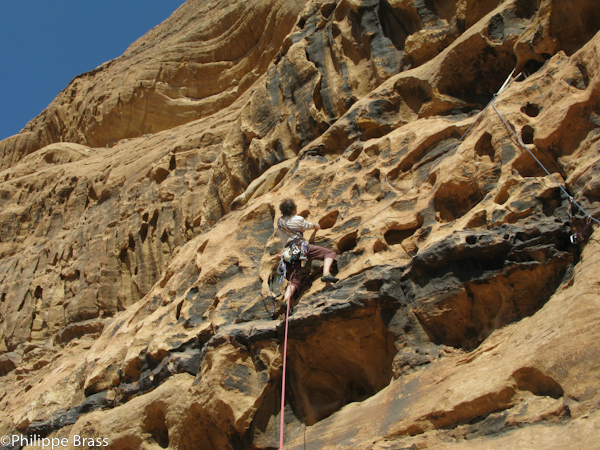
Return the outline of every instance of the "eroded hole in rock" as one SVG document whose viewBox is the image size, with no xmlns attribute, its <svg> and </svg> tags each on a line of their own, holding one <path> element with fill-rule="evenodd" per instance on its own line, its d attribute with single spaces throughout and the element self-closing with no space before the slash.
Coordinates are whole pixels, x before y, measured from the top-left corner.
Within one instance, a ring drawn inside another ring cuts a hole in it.
<svg viewBox="0 0 600 450">
<path fill-rule="evenodd" d="M 375 169 L 368 174 L 366 178 L 366 181 L 364 189 L 368 194 L 374 195 L 378 194 L 381 190 L 380 172 L 379 169 Z"/>
<path fill-rule="evenodd" d="M 136 244 L 135 245 L 135 240 L 131 234 L 129 234 L 128 241 L 128 245 L 129 249 L 133 252 L 135 252 Z"/>
<path fill-rule="evenodd" d="M 349 234 L 341 238 L 338 242 L 338 252 L 339 254 L 347 252 L 353 250 L 356 246 L 358 241 L 357 237 L 359 232 L 355 231 L 355 232 Z"/>
<path fill-rule="evenodd" d="M 354 147 L 350 147 L 347 151 L 348 155 L 347 157 L 348 161 L 352 162 L 356 161 L 362 152 L 364 147 L 360 146 L 356 146 Z"/>
<path fill-rule="evenodd" d="M 200 246 L 197 251 L 197 253 L 202 254 L 205 250 L 209 241 L 210 240 L 205 240 Z"/>
<path fill-rule="evenodd" d="M 177 305 L 176 310 L 176 320 L 180 320 L 179 319 L 181 315 L 181 311 L 183 306 L 183 300 Z"/>
<path fill-rule="evenodd" d="M 463 216 L 473 208 L 478 203 L 485 197 L 476 183 L 464 183 L 460 184 L 450 183 L 446 183 L 439 187 L 435 195 L 434 202 L 434 208 L 441 221 L 448 222 L 458 219 Z"/>
<path fill-rule="evenodd" d="M 494 161 L 495 155 L 495 150 L 492 144 L 492 136 L 489 132 L 485 132 L 478 140 L 475 146 L 475 150 L 477 154 L 481 157 L 485 157 L 485 156 L 489 157 L 491 161 Z"/>
<path fill-rule="evenodd" d="M 492 40 L 500 42 L 504 40 L 505 34 L 505 30 L 504 19 L 500 13 L 492 17 L 489 23 L 488 28 L 488 35 Z"/>
<path fill-rule="evenodd" d="M 542 68 L 544 64 L 544 61 L 534 60 L 536 59 L 531 59 L 525 63 L 522 70 L 526 78 L 530 75 L 536 72 Z"/>
<path fill-rule="evenodd" d="M 475 348 L 495 330 L 533 314 L 541 308 L 560 285 L 571 261 L 570 254 L 554 251 L 550 246 L 536 250 L 538 254 L 519 255 L 525 260 L 518 264 L 513 264 L 500 270 L 493 270 L 494 261 L 461 260 L 448 266 L 448 272 L 436 275 L 436 280 L 420 281 L 426 285 L 441 284 L 436 288 L 437 294 L 428 294 L 428 298 L 415 309 L 415 313 L 433 343 L 438 345 L 443 344 L 469 351 Z M 456 282 L 464 279 L 470 280 L 463 283 Z M 502 258 L 499 264 L 505 264 Z"/>
<path fill-rule="evenodd" d="M 513 165 L 514 169 L 523 177 L 545 177 L 547 174 L 537 161 L 528 152 L 524 151 L 514 162 Z M 546 153 L 541 152 L 534 148 L 532 151 L 544 167 L 552 173 L 561 172 L 555 161 L 546 155 Z"/>
<path fill-rule="evenodd" d="M 418 226 L 413 228 L 403 229 L 391 229 L 387 231 L 384 235 L 385 242 L 389 245 L 393 245 L 400 244 L 406 239 L 414 235 L 419 228 Z M 422 224 L 422 218 L 421 221 Z"/>
<path fill-rule="evenodd" d="M 395 84 L 395 89 L 400 95 L 402 99 L 406 104 L 414 113 L 418 114 L 424 104 L 432 100 L 432 86 L 426 81 L 415 78 L 402 78 Z"/>
<path fill-rule="evenodd" d="M 327 229 L 332 228 L 335 224 L 339 215 L 339 210 L 335 210 L 330 212 L 325 216 L 321 219 L 319 221 L 319 226 L 323 229 Z"/>
<path fill-rule="evenodd" d="M 534 140 L 535 131 L 534 128 L 529 125 L 526 125 L 522 128 L 521 133 L 521 137 L 524 143 L 527 144 L 533 144 Z"/>
<path fill-rule="evenodd" d="M 530 117 L 537 117 L 539 114 L 540 110 L 538 106 L 530 103 L 526 103 L 528 104 L 521 107 L 521 111 L 525 114 Z"/>
<path fill-rule="evenodd" d="M 334 11 L 335 9 L 336 4 L 334 3 L 330 3 L 328 4 L 324 4 L 321 8 L 321 13 L 324 18 L 329 18 Z"/>
<path fill-rule="evenodd" d="M 140 236 L 141 242 L 144 243 L 147 237 L 148 233 L 148 225 L 147 223 L 143 223 L 140 228 L 139 234 Z"/>
<path fill-rule="evenodd" d="M 390 40 L 396 49 L 400 50 L 404 50 L 405 46 L 405 41 L 408 36 L 420 29 L 420 22 L 417 17 L 412 17 L 405 11 L 398 15 L 391 5 L 385 0 L 381 0 L 379 3 L 379 20 L 381 24 L 384 35 Z"/>
<path fill-rule="evenodd" d="M 176 159 L 175 155 L 172 155 L 170 160 L 169 167 L 169 171 L 171 171 L 175 170 L 177 166 Z"/>
<path fill-rule="evenodd" d="M 518 18 L 525 19 L 531 19 L 537 11 L 539 6 L 539 0 L 517 0 L 515 3 L 515 14 Z"/>
<path fill-rule="evenodd" d="M 155 210 L 148 224 L 154 228 L 156 228 L 158 220 L 159 214 L 158 210 Z"/>
<path fill-rule="evenodd" d="M 119 259 L 121 263 L 125 264 L 128 259 L 128 254 L 127 249 L 121 249 L 120 253 L 119 254 Z"/>
<path fill-rule="evenodd" d="M 322 322 L 318 326 L 294 330 L 290 335 L 288 359 L 289 369 L 289 397 L 292 408 L 298 419 L 307 425 L 311 425 L 327 417 L 347 404 L 353 402 L 365 400 L 387 386 L 392 378 L 392 364 L 396 351 L 393 337 L 388 331 L 377 311 L 376 305 L 371 305 L 357 312 L 346 312 L 344 317 L 335 318 Z"/>
<path fill-rule="evenodd" d="M 477 243 L 478 237 L 474 235 L 470 235 L 466 237 L 466 243 L 470 245 L 473 245 Z"/>
<path fill-rule="evenodd" d="M 98 204 L 101 204 L 108 200 L 111 196 L 111 191 L 108 189 L 103 189 L 101 192 L 99 197 L 98 198 Z"/>
<path fill-rule="evenodd" d="M 167 448 L 169 445 L 169 433 L 166 421 L 165 406 L 161 404 L 155 403 L 147 406 L 145 410 L 146 416 L 143 423 L 143 430 L 150 435 L 161 448 Z"/>
<path fill-rule="evenodd" d="M 159 184 L 161 184 L 168 176 L 170 172 L 166 169 L 162 167 L 157 167 L 152 176 L 155 181 Z"/>
<path fill-rule="evenodd" d="M 384 251 L 388 249 L 388 245 L 384 242 L 380 240 L 377 240 L 373 246 L 373 251 L 376 253 Z"/>
<path fill-rule="evenodd" d="M 98 200 L 98 198 L 93 186 L 90 185 L 88 191 L 88 196 L 91 200 L 96 201 Z"/>
<path fill-rule="evenodd" d="M 541 372 L 540 370 L 532 367 L 525 367 L 516 371 L 512 376 L 519 390 L 528 391 L 538 396 L 545 396 L 558 399 L 564 396 L 564 391 L 561 385 L 557 381 Z"/>
</svg>

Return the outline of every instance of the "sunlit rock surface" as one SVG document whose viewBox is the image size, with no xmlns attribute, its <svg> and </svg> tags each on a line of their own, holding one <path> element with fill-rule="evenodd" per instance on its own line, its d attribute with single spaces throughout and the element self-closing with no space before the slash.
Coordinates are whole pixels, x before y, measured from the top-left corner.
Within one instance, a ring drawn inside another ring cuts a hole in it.
<svg viewBox="0 0 600 450">
<path fill-rule="evenodd" d="M 187 1 L 166 21 L 135 42 L 122 56 L 76 78 L 20 134 L 0 142 L 0 434 L 106 438 L 111 449 L 273 449 L 279 446 L 279 433 L 284 320 L 271 318 L 269 290 L 279 293 L 284 287 L 270 282 L 281 246 L 274 229 L 281 199 L 294 197 L 302 214 L 323 227 L 311 240 L 338 252 L 338 284 L 329 287 L 320 281 L 320 263 L 309 266 L 290 319 L 284 438 L 288 449 L 433 449 L 596 448 L 600 423 L 600 247 L 597 227 L 575 203 L 600 219 L 600 33 L 600 5 L 590 0 L 563 3 L 547 0 L 374 1 Z"/>
</svg>

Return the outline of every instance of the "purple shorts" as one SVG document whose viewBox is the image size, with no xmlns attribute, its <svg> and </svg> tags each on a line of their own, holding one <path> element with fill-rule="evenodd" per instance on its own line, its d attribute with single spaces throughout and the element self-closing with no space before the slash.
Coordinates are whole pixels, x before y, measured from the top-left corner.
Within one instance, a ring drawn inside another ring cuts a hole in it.
<svg viewBox="0 0 600 450">
<path fill-rule="evenodd" d="M 334 251 L 320 246 L 314 245 L 310 245 L 308 253 L 308 260 L 323 260 L 326 258 L 331 258 L 337 261 L 337 255 Z M 293 264 L 286 264 L 286 268 L 288 275 L 289 282 L 298 289 L 300 287 L 301 279 L 301 263 L 297 262 Z"/>
</svg>

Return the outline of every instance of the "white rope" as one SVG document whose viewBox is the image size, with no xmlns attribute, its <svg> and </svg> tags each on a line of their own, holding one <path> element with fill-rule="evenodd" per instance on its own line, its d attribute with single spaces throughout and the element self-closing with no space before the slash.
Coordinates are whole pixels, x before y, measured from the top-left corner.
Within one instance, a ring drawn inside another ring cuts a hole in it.
<svg viewBox="0 0 600 450">
<path fill-rule="evenodd" d="M 527 146 L 522 140 L 521 138 L 508 123 L 505 119 L 500 113 L 496 107 L 495 103 L 497 95 L 495 95 L 492 101 L 492 107 L 507 129 L 517 140 L 520 146 L 524 148 L 544 171 L 548 175 L 567 197 L 572 204 L 574 205 L 588 217 L 588 220 L 592 220 L 600 224 L 600 221 L 587 212 L 569 193 L 556 179 L 548 170 L 543 164 Z"/>
</svg>

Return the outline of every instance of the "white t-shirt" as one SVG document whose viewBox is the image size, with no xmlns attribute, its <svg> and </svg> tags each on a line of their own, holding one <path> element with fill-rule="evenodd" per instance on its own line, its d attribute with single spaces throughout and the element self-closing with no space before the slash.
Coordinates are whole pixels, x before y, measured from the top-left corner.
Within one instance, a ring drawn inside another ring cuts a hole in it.
<svg viewBox="0 0 600 450">
<path fill-rule="evenodd" d="M 293 216 L 283 216 L 282 218 L 284 223 L 292 230 L 298 231 L 301 235 L 304 231 L 312 229 L 314 225 L 310 222 L 306 221 L 303 217 L 299 215 Z M 277 227 L 278 233 L 284 247 L 291 241 L 296 237 L 296 235 L 290 234 L 284 230 Z"/>
</svg>

